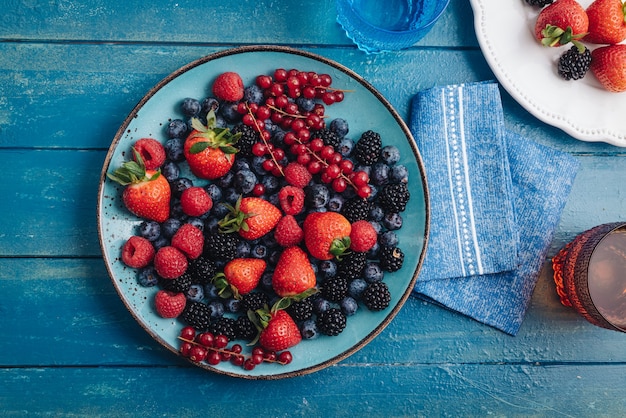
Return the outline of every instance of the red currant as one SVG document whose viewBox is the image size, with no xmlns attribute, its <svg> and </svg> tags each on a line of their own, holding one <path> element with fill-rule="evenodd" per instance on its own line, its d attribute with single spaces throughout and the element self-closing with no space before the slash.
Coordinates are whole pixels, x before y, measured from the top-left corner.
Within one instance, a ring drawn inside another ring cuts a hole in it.
<svg viewBox="0 0 626 418">
<path fill-rule="evenodd" d="M 258 197 L 262 196 L 265 192 L 265 187 L 263 184 L 257 183 L 253 188 L 252 193 L 253 195 Z M 272 160 L 268 160 L 266 161 L 270 161 Z M 272 170 L 268 170 L 266 171 L 270 171 Z"/>
<path fill-rule="evenodd" d="M 260 75 L 256 77 L 256 84 L 263 89 L 267 89 L 271 86 L 272 82 L 272 78 L 270 76 L 266 75 Z"/>
<path fill-rule="evenodd" d="M 266 154 L 267 152 L 267 148 L 264 144 L 260 142 L 256 142 L 252 147 L 251 150 L 252 154 L 256 156 L 262 156 Z"/>
<path fill-rule="evenodd" d="M 214 342 L 214 346 L 219 349 L 224 348 L 226 347 L 229 341 L 227 336 L 221 334 L 216 336 L 215 337 Z"/>
<path fill-rule="evenodd" d="M 337 177 L 339 178 L 334 179 L 332 183 L 332 187 L 334 191 L 340 193 L 346 190 L 347 188 L 347 184 L 346 180 L 342 177 Z"/>
<path fill-rule="evenodd" d="M 180 334 L 179 333 L 180 338 L 181 338 L 185 340 L 192 340 L 195 338 L 196 332 L 194 328 L 190 326 L 187 326 L 182 328 Z"/>
<path fill-rule="evenodd" d="M 284 365 L 291 363 L 293 359 L 293 357 L 290 351 L 284 351 L 279 354 L 277 359 L 279 363 L 283 364 Z"/>
<path fill-rule="evenodd" d="M 279 82 L 283 82 L 287 79 L 288 75 L 288 74 L 287 70 L 281 68 L 274 70 L 274 79 Z"/>
<path fill-rule="evenodd" d="M 206 348 L 202 346 L 196 345 L 195 345 L 190 349 L 189 353 L 189 357 L 192 361 L 199 362 L 204 360 L 207 356 L 208 352 Z"/>
<path fill-rule="evenodd" d="M 202 345 L 206 347 L 212 347 L 214 343 L 214 338 L 213 334 L 206 332 L 207 333 L 202 333 L 197 336 L 196 341 L 197 342 Z"/>
</svg>

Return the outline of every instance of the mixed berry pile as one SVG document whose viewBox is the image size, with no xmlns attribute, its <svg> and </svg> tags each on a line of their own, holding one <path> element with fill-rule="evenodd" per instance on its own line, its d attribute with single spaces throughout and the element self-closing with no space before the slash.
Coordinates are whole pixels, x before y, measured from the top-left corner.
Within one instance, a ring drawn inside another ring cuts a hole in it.
<svg viewBox="0 0 626 418">
<path fill-rule="evenodd" d="M 125 186 L 122 197 L 128 210 L 143 219 L 133 236 L 128 238 L 121 251 L 121 261 L 136 270 L 139 285 L 159 288 L 152 303 L 158 316 L 180 319 L 180 353 L 192 361 L 215 365 L 225 360 L 249 370 L 262 363 L 288 364 L 293 360 L 288 349 L 305 340 L 342 334 L 350 317 L 362 309 L 380 311 L 389 307 L 391 297 L 384 273 L 400 270 L 404 260 L 397 232 L 403 225 L 402 215 L 409 200 L 408 171 L 400 162 L 399 148 L 385 144 L 376 131 L 350 132 L 348 121 L 338 118 L 327 120 L 326 108 L 349 98 L 350 92 L 334 88 L 331 76 L 307 71 L 277 69 L 271 74 L 260 75 L 247 87 L 236 72 L 224 72 L 213 81 L 211 98 L 181 98 L 180 116 L 166 123 L 167 141 L 163 144 L 153 138 L 141 138 L 132 145 L 133 157 L 107 176 Z M 251 354 L 243 354 L 243 345 L 253 346 Z M 185 176 L 185 164 L 193 175 Z"/>
</svg>

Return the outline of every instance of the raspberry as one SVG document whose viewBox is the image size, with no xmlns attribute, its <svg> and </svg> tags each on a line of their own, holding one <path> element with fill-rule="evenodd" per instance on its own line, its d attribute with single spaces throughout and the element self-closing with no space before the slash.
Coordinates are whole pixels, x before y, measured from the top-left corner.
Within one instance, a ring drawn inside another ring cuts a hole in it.
<svg viewBox="0 0 626 418">
<path fill-rule="evenodd" d="M 303 209 L 305 204 L 305 193 L 303 189 L 293 186 L 284 186 L 279 192 L 278 196 L 280 205 L 284 213 L 288 215 L 296 215 L 300 213 Z"/>
<path fill-rule="evenodd" d="M 163 290 L 159 290 L 155 296 L 155 307 L 158 314 L 164 318 L 176 318 L 182 313 L 186 305 L 186 296 L 182 293 L 177 293 Z"/>
<path fill-rule="evenodd" d="M 224 72 L 217 77 L 212 86 L 212 91 L 216 98 L 231 102 L 236 102 L 242 99 L 244 95 L 244 86 L 241 77 L 236 72 Z"/>
<path fill-rule="evenodd" d="M 203 232 L 198 228 L 189 223 L 185 223 L 179 228 L 172 238 L 171 245 L 184 253 L 188 257 L 191 259 L 197 259 L 203 252 L 204 239 Z"/>
<path fill-rule="evenodd" d="M 311 174 L 305 166 L 296 162 L 291 162 L 284 168 L 284 172 L 285 180 L 291 185 L 299 188 L 303 188 L 308 185 L 312 178 Z"/>
<path fill-rule="evenodd" d="M 365 220 L 360 220 L 352 224 L 350 236 L 351 243 L 349 248 L 357 252 L 366 252 L 372 248 L 376 243 L 378 238 L 377 233 L 371 223 Z"/>
<path fill-rule="evenodd" d="M 128 266 L 134 268 L 142 268 L 147 266 L 153 259 L 155 254 L 155 250 L 151 242 L 146 238 L 138 236 L 131 236 L 127 241 L 122 248 L 122 255 L 121 253 L 122 261 Z"/>
<path fill-rule="evenodd" d="M 155 139 L 151 138 L 142 138 L 134 143 L 134 149 L 141 157 L 147 170 L 155 170 L 161 166 L 165 162 L 166 156 L 165 149 L 161 143 Z"/>
<path fill-rule="evenodd" d="M 195 186 L 185 189 L 182 193 L 180 199 L 181 206 L 184 213 L 190 216 L 195 217 L 201 216 L 208 212 L 212 208 L 213 204 L 210 196 L 204 188 Z"/>
<path fill-rule="evenodd" d="M 157 272 L 162 278 L 169 279 L 174 279 L 182 275 L 186 270 L 188 266 L 188 262 L 186 256 L 178 249 L 172 246 L 166 246 L 159 249 L 154 256 L 154 265 Z"/>
<path fill-rule="evenodd" d="M 274 237 L 277 243 L 283 247 L 288 247 L 299 244 L 302 240 L 304 236 L 304 232 L 293 215 L 284 215 L 279 221 L 274 230 Z"/>
</svg>

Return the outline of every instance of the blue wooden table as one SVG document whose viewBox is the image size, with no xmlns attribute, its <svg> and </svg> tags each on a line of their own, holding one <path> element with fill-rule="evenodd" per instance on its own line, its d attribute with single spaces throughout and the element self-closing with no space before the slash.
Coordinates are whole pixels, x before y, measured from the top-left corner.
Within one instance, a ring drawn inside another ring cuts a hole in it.
<svg viewBox="0 0 626 418">
<path fill-rule="evenodd" d="M 494 79 L 475 38 L 472 10 L 467 0 L 453 0 L 433 30 L 413 48 L 397 53 L 369 56 L 354 48 L 335 22 L 333 0 L 299 1 L 230 1 L 210 2 L 117 0 L 105 1 L 86 0 L 37 2 L 16 0 L 4 4 L 0 17 L 0 340 L 0 415 L 141 416 L 572 416 L 619 416 L 626 412 L 626 335 L 594 327 L 558 301 L 547 260 L 520 333 L 514 337 L 412 297 L 391 324 L 366 347 L 330 368 L 298 378 L 273 381 L 251 381 L 214 374 L 193 366 L 161 347 L 135 322 L 116 293 L 104 265 L 97 236 L 96 201 L 100 171 L 111 140 L 128 113 L 151 87 L 180 66 L 211 53 L 240 45 L 271 44 L 294 46 L 332 59 L 362 75 L 384 95 L 406 119 L 410 100 L 417 91 L 434 85 Z M 609 144 L 580 142 L 560 130 L 540 122 L 504 93 L 503 99 L 506 127 L 540 143 L 569 152 L 581 161 L 581 168 L 552 244 L 549 257 L 581 231 L 601 223 L 626 219 L 626 152 Z"/>
</svg>

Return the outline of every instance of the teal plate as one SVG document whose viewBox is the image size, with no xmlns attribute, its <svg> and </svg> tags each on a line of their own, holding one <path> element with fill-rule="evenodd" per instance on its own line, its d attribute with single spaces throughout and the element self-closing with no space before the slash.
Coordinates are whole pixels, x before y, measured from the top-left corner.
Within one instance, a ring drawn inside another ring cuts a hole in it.
<svg viewBox="0 0 626 418">
<path fill-rule="evenodd" d="M 385 279 L 392 296 L 390 307 L 377 313 L 362 308 L 348 319 L 347 327 L 340 335 L 332 337 L 322 336 L 312 340 L 305 340 L 290 349 L 294 360 L 288 365 L 265 363 L 249 372 L 226 361 L 214 367 L 204 363 L 192 363 L 214 372 L 248 379 L 277 379 L 307 374 L 332 365 L 354 353 L 368 343 L 385 328 L 398 312 L 412 291 L 425 254 L 429 225 L 429 206 L 425 172 L 419 152 L 407 126 L 388 102 L 367 82 L 354 72 L 337 63 L 320 56 L 291 48 L 272 46 L 253 46 L 227 50 L 201 58 L 179 69 L 164 79 L 148 92 L 132 111 L 119 129 L 107 154 L 101 174 L 98 201 L 98 229 L 102 252 L 110 277 L 123 302 L 136 320 L 154 339 L 177 355 L 180 343 L 177 337 L 183 325 L 179 320 L 163 319 L 155 313 L 152 302 L 156 287 L 144 288 L 136 282 L 136 271 L 125 266 L 120 259 L 120 250 L 123 244 L 135 231 L 141 220 L 128 212 L 121 201 L 121 187 L 106 179 L 106 173 L 118 167 L 129 158 L 131 145 L 141 137 L 151 137 L 166 143 L 165 126 L 169 120 L 180 117 L 180 103 L 185 97 L 203 98 L 209 96 L 212 80 L 221 72 L 236 71 L 241 75 L 245 85 L 251 85 L 258 74 L 272 74 L 276 68 L 293 68 L 331 74 L 334 87 L 349 90 L 344 101 L 326 107 L 327 120 L 340 117 L 348 121 L 350 134 L 354 137 L 369 129 L 380 132 L 384 145 L 396 145 L 401 151 L 400 163 L 408 167 L 411 198 L 403 215 L 404 223 L 398 234 L 405 259 L 403 267 L 395 273 L 385 273 Z M 183 176 L 196 180 L 182 163 Z"/>
</svg>

